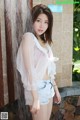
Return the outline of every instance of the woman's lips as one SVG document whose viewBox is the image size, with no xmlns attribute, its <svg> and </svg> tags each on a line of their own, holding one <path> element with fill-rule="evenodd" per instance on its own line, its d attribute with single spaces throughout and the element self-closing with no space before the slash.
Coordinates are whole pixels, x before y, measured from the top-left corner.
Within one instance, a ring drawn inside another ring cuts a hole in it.
<svg viewBox="0 0 80 120">
<path fill-rule="evenodd" d="M 43 32 L 43 30 L 38 29 L 39 32 Z"/>
</svg>

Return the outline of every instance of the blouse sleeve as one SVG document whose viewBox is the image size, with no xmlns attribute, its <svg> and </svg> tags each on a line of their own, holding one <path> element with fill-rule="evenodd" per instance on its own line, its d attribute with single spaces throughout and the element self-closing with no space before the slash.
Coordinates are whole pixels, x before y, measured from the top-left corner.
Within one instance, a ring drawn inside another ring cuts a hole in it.
<svg viewBox="0 0 80 120">
<path fill-rule="evenodd" d="M 37 83 L 36 79 L 37 81 L 37 75 L 36 70 L 34 66 L 34 48 L 35 42 L 34 42 L 32 34 L 30 33 L 27 34 L 26 32 L 23 36 L 22 45 L 22 55 L 25 68 L 26 74 L 26 85 L 28 90 L 36 90 L 36 81 Z"/>
</svg>

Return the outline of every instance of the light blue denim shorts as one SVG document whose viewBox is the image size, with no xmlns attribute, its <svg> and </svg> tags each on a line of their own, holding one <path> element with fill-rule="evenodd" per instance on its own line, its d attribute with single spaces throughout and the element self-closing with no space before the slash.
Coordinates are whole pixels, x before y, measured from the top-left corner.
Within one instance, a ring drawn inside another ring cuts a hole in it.
<svg viewBox="0 0 80 120">
<path fill-rule="evenodd" d="M 39 96 L 40 104 L 47 104 L 49 102 L 50 98 L 52 98 L 54 95 L 55 94 L 53 85 L 52 80 L 40 80 L 39 82 L 38 80 L 37 87 L 38 92 L 37 90 Z"/>
<path fill-rule="evenodd" d="M 48 103 L 50 99 L 51 98 L 55 95 L 54 88 L 52 80 L 39 80 L 37 83 L 37 89 L 39 100 L 41 105 L 48 104 Z M 28 105 L 32 105 L 33 103 L 33 99 L 31 91 L 28 91 L 26 88 L 26 86 L 24 90 L 25 100 L 25 104 Z"/>
</svg>

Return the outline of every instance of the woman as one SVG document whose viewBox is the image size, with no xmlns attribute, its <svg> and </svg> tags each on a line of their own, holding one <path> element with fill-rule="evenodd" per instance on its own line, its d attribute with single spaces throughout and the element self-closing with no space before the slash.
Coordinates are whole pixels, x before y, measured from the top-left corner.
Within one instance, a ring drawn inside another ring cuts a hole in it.
<svg viewBox="0 0 80 120">
<path fill-rule="evenodd" d="M 52 33 L 53 17 L 51 12 L 49 8 L 46 6 L 41 4 L 34 7 L 33 8 L 31 13 L 32 15 L 33 26 L 34 32 L 26 32 L 23 36 L 20 46 L 18 50 L 17 57 L 17 69 L 20 73 L 22 82 L 23 83 L 25 99 L 26 105 L 29 105 L 30 106 L 30 110 L 32 114 L 33 120 L 49 120 L 50 118 L 52 107 L 53 100 L 54 94 L 56 97 L 55 102 L 60 103 L 61 101 L 61 97 L 56 84 L 55 79 L 56 70 L 55 61 L 55 57 L 53 57 L 53 54 L 50 46 L 52 42 L 52 37 L 51 39 Z"/>
</svg>

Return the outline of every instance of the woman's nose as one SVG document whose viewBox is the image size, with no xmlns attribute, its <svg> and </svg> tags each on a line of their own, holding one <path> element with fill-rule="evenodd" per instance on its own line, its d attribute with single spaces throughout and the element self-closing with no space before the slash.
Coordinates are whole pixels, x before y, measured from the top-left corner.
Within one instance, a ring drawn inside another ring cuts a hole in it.
<svg viewBox="0 0 80 120">
<path fill-rule="evenodd" d="M 43 29 L 44 25 L 41 21 L 40 26 L 41 29 L 42 27 Z"/>
</svg>

